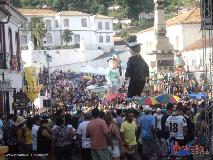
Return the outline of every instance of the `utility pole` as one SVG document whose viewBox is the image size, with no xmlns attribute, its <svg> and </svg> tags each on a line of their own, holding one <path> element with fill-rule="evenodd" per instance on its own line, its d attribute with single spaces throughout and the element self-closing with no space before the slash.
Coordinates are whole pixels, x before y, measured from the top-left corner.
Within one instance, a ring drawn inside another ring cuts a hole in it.
<svg viewBox="0 0 213 160">
<path fill-rule="evenodd" d="M 50 62 L 52 62 L 52 57 L 48 54 L 46 55 L 46 59 L 48 70 L 48 87 L 50 98 L 50 105 L 51 113 L 53 116 L 53 111 L 52 100 L 52 96 L 51 81 L 50 66 Z"/>
</svg>

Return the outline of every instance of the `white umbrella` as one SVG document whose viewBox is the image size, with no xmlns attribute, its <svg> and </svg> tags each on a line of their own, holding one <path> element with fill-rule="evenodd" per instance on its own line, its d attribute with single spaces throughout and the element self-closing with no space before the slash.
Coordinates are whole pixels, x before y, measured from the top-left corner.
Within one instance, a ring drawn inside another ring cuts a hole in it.
<svg viewBox="0 0 213 160">
<path fill-rule="evenodd" d="M 102 86 L 100 87 L 96 87 L 92 90 L 90 91 L 97 93 L 99 93 L 107 91 L 107 87 L 106 86 Z"/>
</svg>

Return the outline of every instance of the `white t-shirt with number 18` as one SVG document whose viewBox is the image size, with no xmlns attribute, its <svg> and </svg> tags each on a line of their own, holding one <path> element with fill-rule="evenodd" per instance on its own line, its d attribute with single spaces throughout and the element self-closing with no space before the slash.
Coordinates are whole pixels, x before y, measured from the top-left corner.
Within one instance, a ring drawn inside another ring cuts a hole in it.
<svg viewBox="0 0 213 160">
<path fill-rule="evenodd" d="M 168 117 L 166 121 L 166 127 L 169 127 L 170 134 L 170 138 L 177 138 L 175 139 L 183 140 L 184 139 L 183 128 L 187 126 L 187 124 L 185 118 L 181 115 L 172 115 Z"/>
</svg>

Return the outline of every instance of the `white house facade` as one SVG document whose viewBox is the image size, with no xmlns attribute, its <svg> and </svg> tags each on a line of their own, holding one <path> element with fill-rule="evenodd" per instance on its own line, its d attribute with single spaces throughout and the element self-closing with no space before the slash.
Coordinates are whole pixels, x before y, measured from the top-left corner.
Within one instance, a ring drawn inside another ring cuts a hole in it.
<svg viewBox="0 0 213 160">
<path fill-rule="evenodd" d="M 212 38 L 210 43 L 208 39 L 206 42 L 206 54 L 204 54 L 204 52 L 203 48 L 205 45 L 205 41 L 202 39 L 201 39 L 199 40 L 185 48 L 182 52 L 181 50 L 182 58 L 184 59 L 185 63 L 185 70 L 189 72 L 191 76 L 199 80 L 200 78 L 201 80 L 202 76 L 206 75 L 206 71 L 207 71 L 209 72 L 211 68 L 210 65 L 212 62 L 212 47 L 209 45 L 213 43 L 213 39 Z M 208 79 L 209 77 L 211 75 L 208 75 Z M 207 66 L 207 70 L 206 69 Z"/>
<path fill-rule="evenodd" d="M 0 112 L 2 113 L 6 113 L 8 114 L 12 112 L 13 94 L 21 89 L 22 89 L 23 83 L 21 54 L 20 47 L 20 41 L 19 28 L 25 24 L 26 22 L 26 18 L 13 6 L 8 2 L 6 1 L 1 1 L 0 4 L 0 9 L 1 11 L 3 7 L 8 13 L 9 14 L 2 19 L 0 19 L 0 93 Z"/>
<path fill-rule="evenodd" d="M 195 8 L 187 12 L 179 15 L 166 21 L 167 30 L 167 34 L 166 34 L 169 39 L 170 44 L 172 45 L 174 50 L 178 51 L 182 51 L 182 50 L 198 40 L 202 38 L 202 34 L 200 30 L 201 26 L 200 25 L 200 10 L 199 8 Z M 144 58 L 148 64 L 151 68 L 156 69 L 156 56 L 151 54 L 149 54 L 153 51 L 154 43 L 155 45 L 154 38 L 155 34 L 154 27 L 147 29 L 138 33 L 137 34 L 138 41 L 142 44 L 141 53 Z"/>
<path fill-rule="evenodd" d="M 83 43 L 85 49 L 92 50 L 96 50 L 100 49 L 105 50 L 111 50 L 113 44 L 113 19 L 114 18 L 100 15 L 92 15 L 80 12 L 74 11 L 63 11 L 58 13 L 51 10 L 39 9 L 19 9 L 19 11 L 23 13 L 28 19 L 29 22 L 32 16 L 41 17 L 45 23 L 47 31 L 46 35 L 43 40 L 43 46 L 48 47 L 52 47 L 59 48 L 64 45 L 73 45 Z M 21 45 L 23 48 L 27 47 L 28 42 L 32 39 L 31 36 L 30 31 L 27 31 L 27 27 L 22 29 L 21 37 Z M 72 41 L 66 44 L 63 39 L 63 31 L 68 29 L 72 32 Z"/>
</svg>

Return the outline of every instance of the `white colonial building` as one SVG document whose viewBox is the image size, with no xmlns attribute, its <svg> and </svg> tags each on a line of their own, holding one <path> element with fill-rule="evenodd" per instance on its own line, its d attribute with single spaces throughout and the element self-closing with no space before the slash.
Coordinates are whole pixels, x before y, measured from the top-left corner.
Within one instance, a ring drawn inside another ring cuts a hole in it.
<svg viewBox="0 0 213 160">
<path fill-rule="evenodd" d="M 13 94 L 21 89 L 22 89 L 23 83 L 23 78 L 21 58 L 19 28 L 25 24 L 26 22 L 26 18 L 12 5 L 7 1 L 2 0 L 4 1 L 0 1 L 0 16 L 1 14 L 0 23 L 0 113 L 3 113 L 8 114 L 12 112 Z"/>
<path fill-rule="evenodd" d="M 167 33 L 166 35 L 169 39 L 169 43 L 173 46 L 173 50 L 180 51 L 181 51 L 190 45 L 197 41 L 201 39 L 202 35 L 200 30 L 201 28 L 200 21 L 201 23 L 200 12 L 200 8 L 195 8 L 187 12 L 181 14 L 166 21 L 166 27 Z M 153 50 L 155 43 L 155 32 L 154 27 L 147 29 L 137 33 L 138 40 L 142 45 L 143 43 L 141 53 L 144 58 L 151 68 L 156 69 L 156 60 L 156 56 L 152 54 L 151 54 Z M 157 68 L 160 70 L 166 70 L 166 68 Z M 168 70 L 173 70 L 173 67 Z"/>
<path fill-rule="evenodd" d="M 106 50 L 110 51 L 114 43 L 113 42 L 113 26 L 112 22 L 114 18 L 100 15 L 92 15 L 80 12 L 74 11 L 63 11 L 58 13 L 54 11 L 45 9 L 18 9 L 22 14 L 27 17 L 28 21 L 30 21 L 31 17 L 41 17 L 45 23 L 46 28 L 47 32 L 43 40 L 43 46 L 48 47 L 60 48 L 61 46 L 65 45 L 63 38 L 63 31 L 67 29 L 71 30 L 73 34 L 72 37 L 72 41 L 68 45 L 80 44 L 81 40 L 86 50 L 99 50 L 97 49 Z M 22 29 L 21 36 L 21 46 L 26 49 L 29 41 L 32 40 L 30 31 L 27 30 L 27 25 Z"/>
<path fill-rule="evenodd" d="M 206 43 L 206 53 L 205 55 L 203 47 L 205 46 L 205 41 L 202 39 L 199 40 L 185 48 L 185 49 L 181 51 L 182 56 L 185 62 L 185 70 L 189 72 L 191 76 L 199 80 L 201 78 L 205 76 L 206 75 L 206 71 L 205 67 L 207 66 L 207 71 L 209 72 L 211 68 L 210 64 L 212 63 L 212 49 L 213 39 L 210 40 L 212 41 L 207 40 Z M 208 77 L 210 76 L 209 74 Z"/>
</svg>

